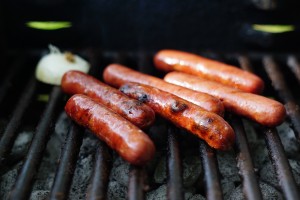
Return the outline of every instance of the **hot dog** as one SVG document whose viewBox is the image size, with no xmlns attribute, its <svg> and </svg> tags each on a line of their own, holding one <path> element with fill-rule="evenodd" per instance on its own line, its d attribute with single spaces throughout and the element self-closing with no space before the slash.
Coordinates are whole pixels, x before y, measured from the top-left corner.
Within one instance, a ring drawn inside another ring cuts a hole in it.
<svg viewBox="0 0 300 200">
<path fill-rule="evenodd" d="M 172 84 L 166 82 L 161 79 L 148 75 L 141 73 L 121 65 L 117 64 L 112 64 L 107 66 L 103 73 L 103 78 L 105 82 L 115 87 L 119 87 L 123 84 L 127 82 L 135 82 L 144 84 L 152 86 L 160 89 L 174 94 L 199 106 L 207 110 L 218 114 L 222 117 L 224 112 L 224 107 L 220 100 L 210 95 L 204 93 L 196 92 L 192 90 Z"/>
<path fill-rule="evenodd" d="M 235 138 L 234 132 L 230 125 L 221 117 L 215 113 L 209 112 L 196 105 L 170 93 L 161 90 L 150 86 L 137 83 L 127 83 L 120 87 L 120 91 L 131 97 L 139 100 L 150 106 L 155 112 L 173 123 L 177 126 L 182 128 L 194 134 L 200 138 L 204 140 L 212 147 L 221 150 L 227 150 L 231 147 L 234 142 Z"/>
<path fill-rule="evenodd" d="M 200 77 L 218 82 L 247 92 L 254 93 L 261 93 L 264 87 L 264 83 L 261 78 L 249 72 L 240 69 L 236 67 L 212 60 L 193 54 L 185 52 L 173 50 L 162 50 L 157 53 L 154 58 L 154 64 L 158 69 L 163 70 L 167 72 L 172 71 L 178 71 L 199 76 Z"/>
<path fill-rule="evenodd" d="M 189 88 L 198 91 L 204 92 L 212 95 L 222 100 L 225 106 L 225 109 L 234 113 L 248 118 L 256 122 L 269 127 L 273 127 L 279 125 L 284 121 L 286 114 L 286 110 L 282 104 L 274 100 L 258 95 L 250 93 L 247 93 L 237 89 L 225 86 L 221 84 L 211 81 L 206 80 L 195 76 L 182 73 L 178 72 L 170 72 L 165 76 L 164 80 L 171 83 Z"/>
<path fill-rule="evenodd" d="M 62 90 L 66 93 L 71 95 L 76 94 L 84 94 L 103 104 L 111 109 L 140 128 L 146 127 L 153 123 L 155 118 L 155 114 L 153 110 L 149 107 L 147 105 L 143 104 L 136 100 L 130 98 L 122 93 L 118 90 L 107 85 L 94 78 L 93 77 L 79 71 L 69 71 L 64 74 L 61 84 Z"/>
<path fill-rule="evenodd" d="M 132 164 L 139 165 L 143 165 L 147 163 L 154 156 L 155 148 L 154 144 L 150 139 L 144 132 L 128 121 L 119 115 L 113 112 L 109 109 L 99 103 L 88 97 L 80 94 L 78 94 L 71 97 L 67 102 L 65 106 L 65 110 L 69 117 L 75 121 L 79 124 L 85 127 L 90 129 L 96 136 L 107 143 L 112 149 L 116 150 L 119 155 L 125 160 Z"/>
</svg>

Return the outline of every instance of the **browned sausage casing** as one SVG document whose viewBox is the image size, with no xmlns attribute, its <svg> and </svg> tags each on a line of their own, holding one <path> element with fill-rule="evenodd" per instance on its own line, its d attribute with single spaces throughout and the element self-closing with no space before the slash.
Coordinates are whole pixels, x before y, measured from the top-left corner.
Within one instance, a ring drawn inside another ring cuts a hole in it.
<svg viewBox="0 0 300 200">
<path fill-rule="evenodd" d="M 85 127 L 90 129 L 94 134 L 102 140 L 106 142 L 112 149 L 116 150 L 119 155 L 124 159 L 129 162 L 136 165 L 142 165 L 146 163 L 153 158 L 155 150 L 155 146 L 148 136 L 141 130 L 137 127 L 122 117 L 92 99 L 88 97 L 83 95 L 78 94 L 71 97 L 68 101 L 65 106 L 65 110 L 68 115 L 75 121 L 79 124 Z"/>
<path fill-rule="evenodd" d="M 237 89 L 225 86 L 221 84 L 212 81 L 208 81 L 195 76 L 182 73 L 178 72 L 171 72 L 166 75 L 164 79 L 168 82 L 179 85 L 198 91 L 204 92 L 212 95 L 221 99 L 223 102 L 227 110 L 239 115 L 245 116 L 246 117 L 265 126 L 272 127 L 276 126 L 280 124 L 284 121 L 286 114 L 286 110 L 282 104 L 274 100 L 258 95 L 250 93 L 247 93 Z"/>
<path fill-rule="evenodd" d="M 199 76 L 200 77 L 218 82 L 247 92 L 254 93 L 261 93 L 264 87 L 264 83 L 261 78 L 249 72 L 240 69 L 236 67 L 212 60 L 193 54 L 185 52 L 173 50 L 161 50 L 155 55 L 154 60 L 155 66 L 159 69 L 169 72 L 170 71 L 178 71 Z"/>
<path fill-rule="evenodd" d="M 142 128 L 146 127 L 153 123 L 155 118 L 155 114 L 153 110 L 148 106 L 134 99 L 130 98 L 122 93 L 118 90 L 109 86 L 90 76 L 82 72 L 78 71 L 69 71 L 64 74 L 61 84 L 62 90 L 68 94 L 84 94 L 103 104 L 134 124 L 139 127 Z"/>
<path fill-rule="evenodd" d="M 121 65 L 117 64 L 112 64 L 107 66 L 103 74 L 103 78 L 105 82 L 115 87 L 119 87 L 123 84 L 127 82 L 135 82 L 144 84 L 152 86 L 171 93 L 176 95 L 201 107 L 207 110 L 218 114 L 223 117 L 224 111 L 224 107 L 220 100 L 210 95 L 204 93 L 198 92 L 182 87 L 172 84 L 166 82 L 161 79 L 148 75 L 141 73 Z"/>
<path fill-rule="evenodd" d="M 234 142 L 235 138 L 234 132 L 230 125 L 221 117 L 215 113 L 209 112 L 196 105 L 170 93 L 161 90 L 153 87 L 137 83 L 127 83 L 120 87 L 120 90 L 124 93 L 129 96 L 137 99 L 145 103 L 151 107 L 156 113 L 169 120 L 177 126 L 183 128 L 196 135 L 200 138 L 204 140 L 212 147 L 221 150 L 226 150 L 230 148 Z"/>
</svg>

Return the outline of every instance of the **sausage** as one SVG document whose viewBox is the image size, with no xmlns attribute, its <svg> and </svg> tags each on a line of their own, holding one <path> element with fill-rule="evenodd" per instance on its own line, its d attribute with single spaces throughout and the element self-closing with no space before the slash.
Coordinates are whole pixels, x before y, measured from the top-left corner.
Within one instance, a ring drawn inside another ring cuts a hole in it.
<svg viewBox="0 0 300 200">
<path fill-rule="evenodd" d="M 196 92 L 192 90 L 172 84 L 166 82 L 159 78 L 141 73 L 139 72 L 118 64 L 111 64 L 106 67 L 103 73 L 103 80 L 107 83 L 115 87 L 119 87 L 123 84 L 127 82 L 135 82 L 144 84 L 152 86 L 160 89 L 174 94 L 199 106 L 207 110 L 218 114 L 223 117 L 224 111 L 224 107 L 220 100 L 210 95 L 204 93 Z"/>
<path fill-rule="evenodd" d="M 177 126 L 186 130 L 194 134 L 200 138 L 204 140 L 212 147 L 216 149 L 222 150 L 226 150 L 230 149 L 233 144 L 235 140 L 234 132 L 230 125 L 221 117 L 214 113 L 207 111 L 196 105 L 179 97 L 172 94 L 150 86 L 137 83 L 127 83 L 120 87 L 120 91 L 131 97 L 143 102 L 151 107 L 155 112 L 173 123 Z"/>
<path fill-rule="evenodd" d="M 132 164 L 137 165 L 143 165 L 153 158 L 155 151 L 155 146 L 151 140 L 144 132 L 124 118 L 108 109 L 103 105 L 84 95 L 80 94 L 76 94 L 71 97 L 67 102 L 65 106 L 65 111 L 70 118 L 79 124 L 91 130 L 97 137 L 106 142 L 108 146 L 115 150 L 122 158 Z"/>
<path fill-rule="evenodd" d="M 170 72 L 163 78 L 168 82 L 186 87 L 194 90 L 203 92 L 208 93 L 222 100 L 225 106 L 225 109 L 234 113 L 248 118 L 258 123 L 269 127 L 273 127 L 279 125 L 284 121 L 286 114 L 286 110 L 282 104 L 274 100 L 256 94 L 248 93 L 242 91 L 234 88 L 228 87 L 216 82 L 206 80 L 195 76 L 182 73 L 178 72 Z"/>
<path fill-rule="evenodd" d="M 148 106 L 134 99 L 132 99 L 122 93 L 118 90 L 103 83 L 93 77 L 79 71 L 69 71 L 64 74 L 61 84 L 62 90 L 66 93 L 71 95 L 76 94 L 84 94 L 103 104 L 134 124 L 140 128 L 144 128 L 150 125 L 154 122 L 155 118 L 155 114 L 153 110 Z"/>
<path fill-rule="evenodd" d="M 196 75 L 205 79 L 211 80 L 245 91 L 245 92 L 256 93 L 258 94 L 262 92 L 264 88 L 264 84 L 263 80 L 254 74 L 240 69 L 236 67 L 212 60 L 190 53 L 173 50 L 160 50 L 154 57 L 154 63 L 157 69 L 163 70 L 168 72 L 171 71 L 177 71 L 184 72 L 189 74 Z"/>
</svg>

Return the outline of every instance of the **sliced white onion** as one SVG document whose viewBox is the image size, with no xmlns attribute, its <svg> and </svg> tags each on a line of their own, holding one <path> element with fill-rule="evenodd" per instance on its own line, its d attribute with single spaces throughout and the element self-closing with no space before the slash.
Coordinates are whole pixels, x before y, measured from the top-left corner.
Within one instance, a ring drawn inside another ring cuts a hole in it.
<svg viewBox="0 0 300 200">
<path fill-rule="evenodd" d="M 90 67 L 89 63 L 87 61 L 80 57 L 76 55 L 74 55 L 68 52 L 64 53 L 61 53 L 58 48 L 53 46 L 54 45 L 49 45 L 50 53 L 41 58 L 37 65 L 35 74 L 37 79 L 42 82 L 49 84 L 58 85 L 60 85 L 62 77 L 67 71 L 74 70 L 82 71 L 82 72 L 86 73 L 89 71 Z"/>
</svg>

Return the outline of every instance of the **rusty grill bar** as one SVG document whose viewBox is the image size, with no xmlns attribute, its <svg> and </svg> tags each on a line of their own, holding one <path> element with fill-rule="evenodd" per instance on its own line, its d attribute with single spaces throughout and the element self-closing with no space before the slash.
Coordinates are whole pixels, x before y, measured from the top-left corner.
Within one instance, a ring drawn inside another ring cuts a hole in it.
<svg viewBox="0 0 300 200">
<path fill-rule="evenodd" d="M 36 132 L 15 183 L 10 193 L 10 199 L 29 199 L 31 189 L 40 165 L 48 139 L 52 131 L 51 122 L 55 120 L 57 108 L 61 112 L 63 108 L 58 105 L 63 102 L 62 93 L 59 87 L 53 87 L 49 102 L 37 127 Z M 258 183 L 259 178 L 255 170 L 243 122 L 235 116 L 229 116 L 228 120 L 237 134 L 234 150 L 238 169 L 242 184 L 244 197 L 255 200 L 263 198 Z M 73 176 L 84 132 L 74 124 L 70 128 L 61 154 L 60 160 L 50 194 L 50 199 L 68 199 L 69 191 Z M 263 127 L 260 134 L 264 134 L 267 148 L 283 194 L 286 199 L 300 199 L 296 183 L 282 145 L 276 130 Z M 111 62 L 116 62 L 130 66 L 133 64 L 139 71 L 150 74 L 156 74 L 151 62 L 152 53 L 140 52 L 136 53 L 104 52 L 93 50 L 89 50 L 84 52 L 92 64 L 91 74 L 101 79 L 99 65 L 101 69 Z M 296 99 L 285 83 L 287 79 L 281 76 L 281 70 L 275 60 L 269 56 L 261 55 L 253 59 L 261 61 L 268 76 L 272 80 L 273 88 L 284 103 L 296 134 L 299 140 L 300 115 L 298 107 Z M 168 140 L 166 144 L 168 149 L 167 166 L 168 177 L 167 182 L 167 199 L 184 199 L 184 189 L 183 184 L 181 150 L 177 136 L 177 129 L 171 125 L 168 129 Z M 15 136 L 21 117 L 30 117 L 30 113 L 25 112 L 32 99 L 38 83 L 32 78 L 28 80 L 28 85 L 20 96 L 21 100 L 11 115 L 11 119 L 7 124 L 4 132 L 1 136 L 0 156 L 1 158 L 0 169 L 5 168 L 6 161 L 9 156 Z M 112 159 L 111 153 L 105 144 L 99 141 L 97 150 L 94 154 L 94 166 L 89 186 L 86 192 L 87 199 L 106 199 Z M 203 180 L 206 189 L 205 194 L 207 199 L 223 199 L 219 168 L 216 156 L 217 152 L 200 140 L 199 147 L 204 175 Z M 147 177 L 145 168 L 130 166 L 127 199 L 145 199 L 147 194 Z M 254 71 L 251 65 L 252 56 L 234 55 L 241 68 L 250 71 Z M 295 76 L 299 79 L 298 71 L 300 67 L 295 56 L 289 56 L 287 64 L 291 67 Z M 3 80 L 0 87 L 7 88 L 16 70 L 12 70 L 7 79 Z M 13 69 L 19 69 L 23 67 L 21 62 L 16 62 Z M 7 94 L 7 89 L 0 92 L 3 97 Z"/>
</svg>

